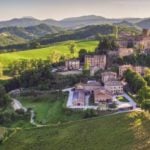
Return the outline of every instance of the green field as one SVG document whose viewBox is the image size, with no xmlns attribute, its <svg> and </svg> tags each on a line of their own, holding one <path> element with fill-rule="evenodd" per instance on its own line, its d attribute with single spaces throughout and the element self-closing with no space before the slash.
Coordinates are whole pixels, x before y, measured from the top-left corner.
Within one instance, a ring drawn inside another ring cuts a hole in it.
<svg viewBox="0 0 150 150">
<path fill-rule="evenodd" d="M 23 130 L 19 131 L 4 143 L 0 147 L 1 150 L 150 150 L 150 121 L 146 115 L 142 113 L 136 113 L 134 112 L 129 114 L 123 114 L 112 116 L 103 117 L 74 122 L 70 123 L 66 123 L 61 125 L 47 127 L 31 129 Z"/>
<path fill-rule="evenodd" d="M 121 102 L 130 102 L 123 96 L 118 96 L 117 99 Z"/>
<path fill-rule="evenodd" d="M 50 94 L 46 94 L 39 96 L 41 95 L 35 96 L 26 96 L 18 97 L 19 100 L 23 105 L 24 106 L 28 108 L 32 108 L 34 111 L 36 115 L 36 117 L 35 119 L 37 123 L 42 124 L 48 124 L 46 123 L 54 124 L 58 123 L 63 122 L 80 119 L 82 118 L 82 113 L 78 112 L 73 112 L 65 111 L 67 99 L 68 98 L 68 94 L 60 94 L 59 96 L 59 93 L 48 93 Z"/>
<path fill-rule="evenodd" d="M 49 56 L 54 52 L 55 52 L 59 53 L 63 55 L 67 55 L 70 54 L 69 45 L 72 41 L 69 41 L 65 42 L 57 43 L 45 48 L 36 49 L 24 51 L 14 52 L 2 54 L 0 54 L 0 62 L 5 66 L 6 66 L 11 63 L 17 60 L 22 59 L 45 59 Z M 76 46 L 75 56 L 78 56 L 78 51 L 83 48 L 88 50 L 89 51 L 94 51 L 98 43 L 98 41 L 74 41 Z"/>
</svg>

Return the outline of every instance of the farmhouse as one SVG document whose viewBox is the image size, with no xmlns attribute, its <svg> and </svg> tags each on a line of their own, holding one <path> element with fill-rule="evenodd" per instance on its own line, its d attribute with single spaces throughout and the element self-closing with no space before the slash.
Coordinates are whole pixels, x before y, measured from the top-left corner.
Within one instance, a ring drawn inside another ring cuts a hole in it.
<svg viewBox="0 0 150 150">
<path fill-rule="evenodd" d="M 98 67 L 99 69 L 103 69 L 104 70 L 106 66 L 106 55 L 86 55 L 84 61 L 85 59 L 85 63 L 89 64 L 90 67 Z"/>
<path fill-rule="evenodd" d="M 80 69 L 80 61 L 78 60 L 68 60 L 65 62 L 65 66 L 67 70 L 76 70 Z"/>
<path fill-rule="evenodd" d="M 116 80 L 117 78 L 117 73 L 113 72 L 104 72 L 102 73 L 101 74 L 102 82 L 104 83 L 108 81 Z"/>
<path fill-rule="evenodd" d="M 106 82 L 104 86 L 106 90 L 107 90 L 113 94 L 122 94 L 123 92 L 123 86 L 121 82 L 119 81 L 109 81 L 107 82 Z"/>
</svg>

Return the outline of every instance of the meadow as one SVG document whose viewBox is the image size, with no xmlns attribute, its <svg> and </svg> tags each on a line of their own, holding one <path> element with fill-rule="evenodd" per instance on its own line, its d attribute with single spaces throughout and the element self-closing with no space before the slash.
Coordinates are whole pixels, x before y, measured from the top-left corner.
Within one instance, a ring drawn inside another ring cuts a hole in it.
<svg viewBox="0 0 150 150">
<path fill-rule="evenodd" d="M 17 97 L 17 98 L 23 105 L 24 106 L 28 108 L 32 108 L 34 110 L 36 117 L 35 116 L 35 121 L 39 124 L 56 124 L 62 122 L 66 122 L 81 119 L 82 117 L 82 113 L 80 112 L 76 112 L 70 111 L 66 109 L 66 103 L 68 98 L 68 94 L 64 94 L 56 92 L 57 93 L 53 92 L 55 93 L 46 93 L 42 95 L 35 96 L 35 95 Z"/>
<path fill-rule="evenodd" d="M 39 128 L 20 130 L 6 141 L 6 142 L 0 145 L 0 150 L 39 150 L 43 149 L 48 150 L 78 150 L 76 149 L 85 150 L 149 150 L 150 146 L 150 121 L 145 113 L 137 112 L 133 112 L 131 113 L 121 114 L 113 116 L 102 117 L 84 120 L 73 122 L 61 124 L 53 126 Z"/>
<path fill-rule="evenodd" d="M 8 53 L 0 54 L 0 63 L 1 63 L 5 66 L 7 66 L 9 64 L 22 59 L 47 59 L 47 57 L 49 57 L 54 53 L 58 53 L 65 56 L 70 55 L 70 53 L 69 46 L 71 42 L 75 43 L 75 52 L 74 56 L 77 57 L 80 49 L 87 49 L 89 51 L 94 51 L 98 43 L 98 41 L 69 41 L 65 42 L 62 42 L 50 45 L 50 46 L 44 48 L 34 49 L 24 51 L 12 52 Z"/>
</svg>

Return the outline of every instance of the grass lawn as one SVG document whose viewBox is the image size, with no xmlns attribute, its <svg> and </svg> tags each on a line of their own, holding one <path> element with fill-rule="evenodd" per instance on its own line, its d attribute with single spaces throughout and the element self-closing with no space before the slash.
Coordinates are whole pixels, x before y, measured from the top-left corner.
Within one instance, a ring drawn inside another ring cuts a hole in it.
<svg viewBox="0 0 150 150">
<path fill-rule="evenodd" d="M 2 54 L 0 54 L 0 61 L 6 68 L 7 66 L 7 65 L 15 61 L 22 59 L 45 59 L 49 56 L 54 52 L 57 52 L 61 54 L 66 55 L 70 54 L 69 46 L 70 42 L 71 41 L 66 41 L 68 42 L 62 42 L 54 44 L 45 48 L 33 49 L 25 51 L 15 52 L 8 53 Z M 75 54 L 76 58 L 78 55 L 78 51 L 83 48 L 89 50 L 87 51 L 91 51 L 95 50 L 96 47 L 98 43 L 98 41 L 75 41 L 76 45 L 76 49 Z"/>
<path fill-rule="evenodd" d="M 121 102 L 129 102 L 126 98 L 122 96 L 118 96 L 117 99 Z"/>
<path fill-rule="evenodd" d="M 63 94 L 59 95 L 58 93 L 52 93 L 48 94 L 35 97 L 33 96 L 28 96 L 18 97 L 18 98 L 23 105 L 28 108 L 32 108 L 35 111 L 36 115 L 36 122 L 44 124 L 48 123 L 52 124 L 60 122 L 64 122 L 74 120 L 81 119 L 82 117 L 81 112 L 68 112 L 67 110 L 65 111 L 66 102 L 68 97 L 68 95 L 67 94 Z"/>
<path fill-rule="evenodd" d="M 121 114 L 113 116 L 102 117 L 69 123 L 62 124 L 55 126 L 46 127 L 40 128 L 29 129 L 19 131 L 4 143 L 0 147 L 1 150 L 43 150 L 41 149 L 48 150 L 150 150 L 150 121 L 148 117 L 143 113 L 132 112 L 127 114 Z"/>
</svg>

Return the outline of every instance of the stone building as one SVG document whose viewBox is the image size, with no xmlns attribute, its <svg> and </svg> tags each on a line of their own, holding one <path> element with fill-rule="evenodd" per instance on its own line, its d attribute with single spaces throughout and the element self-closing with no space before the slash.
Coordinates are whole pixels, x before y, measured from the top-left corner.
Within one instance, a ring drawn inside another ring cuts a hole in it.
<svg viewBox="0 0 150 150">
<path fill-rule="evenodd" d="M 117 80 L 117 73 L 115 72 L 104 72 L 102 73 L 101 74 L 101 78 L 103 83 L 104 83 L 108 81 Z"/>
<path fill-rule="evenodd" d="M 132 69 L 132 65 L 122 65 L 120 66 L 119 67 L 119 76 L 122 77 L 124 73 L 125 72 L 129 69 Z"/>
<path fill-rule="evenodd" d="M 123 92 L 123 86 L 121 82 L 119 81 L 107 81 L 104 86 L 106 90 L 107 90 L 113 94 L 122 94 Z"/>
<path fill-rule="evenodd" d="M 132 48 L 119 48 L 118 51 L 118 55 L 119 57 L 123 57 L 128 56 L 134 54 L 134 49 Z"/>
<path fill-rule="evenodd" d="M 85 59 L 85 63 L 89 64 L 90 68 L 93 67 L 98 67 L 99 69 L 103 69 L 103 71 L 106 67 L 106 62 L 107 64 L 106 59 L 106 55 L 86 55 L 84 61 Z"/>
<path fill-rule="evenodd" d="M 76 70 L 80 69 L 80 61 L 78 60 L 68 60 L 65 62 L 65 66 L 67 70 Z"/>
<path fill-rule="evenodd" d="M 102 87 L 101 88 L 94 90 L 94 100 L 95 104 L 104 103 L 108 103 L 112 101 L 113 97 L 111 93 Z"/>
</svg>

